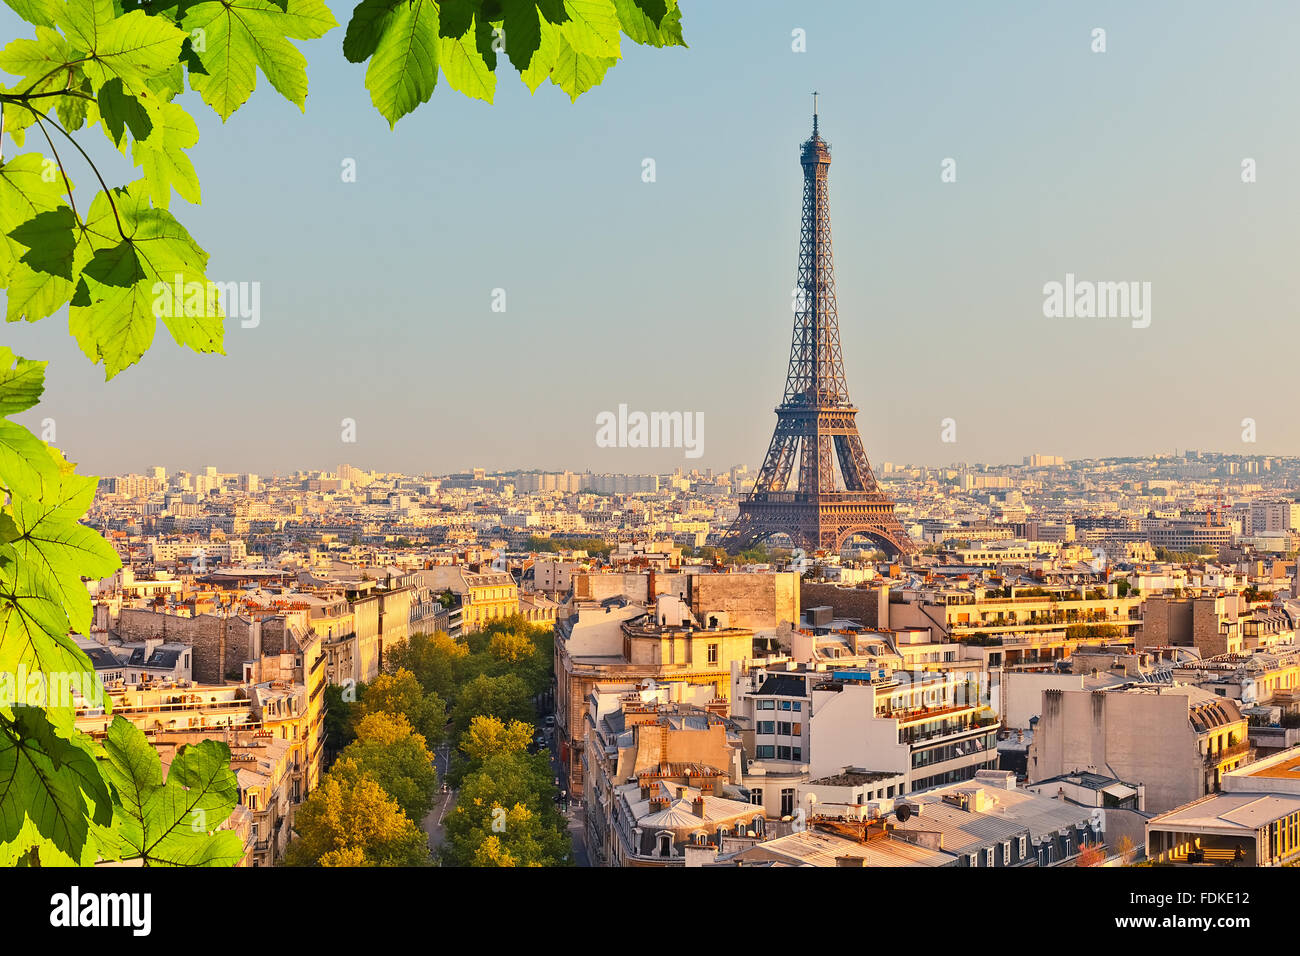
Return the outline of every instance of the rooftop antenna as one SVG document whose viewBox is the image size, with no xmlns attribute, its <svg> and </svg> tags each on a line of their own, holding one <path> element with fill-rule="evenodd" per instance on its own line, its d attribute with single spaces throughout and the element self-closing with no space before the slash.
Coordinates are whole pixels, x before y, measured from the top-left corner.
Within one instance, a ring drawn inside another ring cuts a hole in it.
<svg viewBox="0 0 1300 956">
<path fill-rule="evenodd" d="M 815 136 L 818 131 L 818 120 L 817 103 L 818 91 L 813 91 L 811 95 L 813 96 L 813 112 L 814 126 L 813 130 Z"/>
</svg>

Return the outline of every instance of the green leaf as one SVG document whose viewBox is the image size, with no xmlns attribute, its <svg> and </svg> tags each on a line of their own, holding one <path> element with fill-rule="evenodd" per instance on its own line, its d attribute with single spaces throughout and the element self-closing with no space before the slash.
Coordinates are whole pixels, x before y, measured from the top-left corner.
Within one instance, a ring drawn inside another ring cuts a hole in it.
<svg viewBox="0 0 1300 956">
<path fill-rule="evenodd" d="M 69 206 L 59 206 L 52 210 L 40 213 L 11 231 L 10 236 L 14 241 L 29 248 L 20 260 L 36 271 L 71 280 L 74 253 L 77 242 L 77 218 Z"/>
<path fill-rule="evenodd" d="M 90 661 L 68 634 L 70 626 L 59 595 L 51 591 L 48 581 L 34 568 L 21 563 L 10 546 L 5 545 L 0 551 L 7 558 L 0 566 L 0 671 L 17 674 L 21 668 L 59 674 L 94 674 Z"/>
<path fill-rule="evenodd" d="M 486 19 L 476 19 L 474 26 L 474 47 L 489 71 L 495 71 L 497 65 L 496 48 L 499 35 L 504 43 L 504 35 L 498 33 L 491 22 Z"/>
<path fill-rule="evenodd" d="M 538 8 L 532 0 L 505 0 L 503 11 L 503 27 L 506 39 L 505 51 L 512 64 L 522 73 L 527 69 L 541 43 L 541 20 Z"/>
<path fill-rule="evenodd" d="M 162 319 L 177 343 L 200 352 L 221 352 L 222 314 L 204 274 L 208 256 L 167 210 L 150 207 L 147 182 L 142 180 L 112 191 L 113 204 L 106 193 L 99 193 L 90 207 L 84 233 L 88 240 L 78 245 L 74 267 L 81 275 L 69 311 L 69 327 L 85 354 L 95 362 L 103 361 L 107 379 L 134 363 L 151 345 L 158 317 Z M 190 289 L 197 290 L 200 307 L 187 309 Z M 174 301 L 171 292 L 179 283 L 184 301 Z M 125 238 L 119 233 L 112 205 L 116 205 Z"/>
<path fill-rule="evenodd" d="M 70 75 L 73 88 L 87 96 L 77 96 L 69 95 L 58 98 L 55 102 L 56 113 L 60 122 L 68 132 L 76 131 L 83 127 L 96 113 L 94 100 L 87 97 L 93 96 L 91 82 L 77 66 Z"/>
<path fill-rule="evenodd" d="M 47 363 L 18 357 L 8 347 L 0 346 L 0 415 L 9 416 L 33 407 L 39 400 L 44 388 L 44 371 Z"/>
<path fill-rule="evenodd" d="M 40 26 L 53 26 L 55 13 L 58 6 L 57 0 L 5 0 L 5 3 L 23 19 L 32 24 Z"/>
<path fill-rule="evenodd" d="M 73 858 L 79 858 L 86 843 L 91 815 L 97 824 L 107 824 L 111 819 L 111 796 L 95 762 L 83 748 L 56 734 L 44 711 L 36 707 L 19 707 L 13 720 L 0 719 L 0 843 L 7 843 L 18 838 L 29 819 L 42 837 Z"/>
<path fill-rule="evenodd" d="M 638 10 L 650 20 L 651 24 L 657 28 L 661 23 L 668 10 L 670 0 L 637 0 L 633 0 Z M 675 7 L 676 0 L 671 1 Z"/>
<path fill-rule="evenodd" d="M 535 92 L 539 85 L 551 76 L 561 49 L 560 29 L 549 20 L 539 22 L 540 36 L 538 47 L 526 69 L 521 70 L 521 78 L 531 92 Z"/>
<path fill-rule="evenodd" d="M 550 76 L 550 80 L 570 95 L 571 101 L 576 101 L 578 96 L 595 86 L 600 84 L 609 68 L 617 62 L 617 58 L 591 56 L 577 52 L 562 35 L 559 39 L 559 47 Z"/>
<path fill-rule="evenodd" d="M 669 7 L 664 0 L 615 0 L 616 10 L 623 32 L 636 43 L 658 47 L 671 46 L 685 46 L 681 28 L 680 10 L 674 1 Z"/>
<path fill-rule="evenodd" d="M 73 292 L 73 259 L 78 238 L 78 222 L 69 206 L 59 206 L 52 210 L 41 213 L 11 231 L 9 237 L 16 244 L 29 248 L 11 270 L 7 292 L 6 320 L 11 321 L 27 320 L 36 321 L 51 314 L 67 303 Z"/>
<path fill-rule="evenodd" d="M 140 9 L 118 15 L 111 0 L 68 0 L 57 21 L 67 36 L 70 45 L 84 52 L 87 59 L 83 66 L 86 74 L 97 88 L 116 77 L 122 81 L 124 88 L 134 93 L 144 89 L 149 78 L 163 75 L 177 62 L 186 34 L 164 17 L 151 16 Z"/>
<path fill-rule="evenodd" d="M 608 57 L 616 59 L 620 56 L 620 22 L 614 6 L 609 0 L 565 0 L 564 7 L 569 19 L 560 26 L 563 38 L 575 52 L 590 57 Z"/>
<path fill-rule="evenodd" d="M 230 0 L 195 4 L 185 11 L 182 25 L 192 36 L 195 30 L 203 31 L 202 50 L 196 42 L 194 50 L 206 73 L 190 73 L 190 84 L 224 121 L 246 102 L 256 85 L 256 74 L 258 67 L 280 94 L 303 110 L 308 87 L 305 56 L 287 39 L 317 39 L 339 24 L 321 0 L 288 0 L 280 6 L 270 0 Z"/>
<path fill-rule="evenodd" d="M 22 38 L 11 41 L 0 53 L 0 70 L 21 78 L 14 91 L 39 93 L 64 89 L 67 82 L 67 71 L 58 69 L 77 57 L 71 53 L 67 40 L 57 31 L 44 26 L 37 26 L 35 39 Z"/>
<path fill-rule="evenodd" d="M 63 306 L 67 304 L 73 293 L 73 285 L 71 281 L 33 269 L 21 262 L 13 271 L 6 292 L 6 321 L 13 322 L 25 320 L 34 322 L 54 314 Z"/>
<path fill-rule="evenodd" d="M 91 505 L 97 485 L 95 477 L 76 475 L 71 466 L 65 463 L 56 475 L 42 475 L 40 494 L 35 498 L 15 497 L 10 510 L 19 536 L 9 544 L 24 564 L 42 580 L 42 592 L 60 601 L 73 631 L 87 633 L 92 619 L 92 605 L 83 578 L 105 578 L 121 567 L 117 553 L 95 530 L 79 523 Z"/>
<path fill-rule="evenodd" d="M 564 0 L 537 0 L 537 8 L 543 17 L 550 23 L 556 25 L 562 24 L 570 18 L 564 6 Z"/>
<path fill-rule="evenodd" d="M 138 859 L 146 865 L 179 866 L 231 866 L 243 856 L 243 844 L 233 831 L 217 829 L 235 807 L 239 790 L 235 773 L 230 769 L 230 750 L 225 744 L 211 739 L 179 748 L 164 782 L 159 757 L 140 730 L 120 716 L 110 725 L 105 743 L 107 773 L 122 801 L 114 812 L 122 860 Z"/>
<path fill-rule="evenodd" d="M 398 120 L 429 99 L 436 83 L 438 68 L 438 8 L 432 0 L 411 0 L 398 6 L 384 22 L 379 40 L 366 73 L 366 86 L 370 91 L 372 103 L 393 128 Z"/>
<path fill-rule="evenodd" d="M 445 38 L 454 38 L 461 37 L 469 31 L 475 18 L 482 6 L 482 0 L 441 0 L 439 7 L 440 24 L 439 35 Z"/>
<path fill-rule="evenodd" d="M 25 153 L 14 157 L 0 167 L 0 287 L 6 285 L 10 273 L 27 250 L 8 236 L 12 230 L 44 211 L 52 210 L 60 204 L 64 185 L 63 179 L 55 167 L 50 165 L 51 175 L 45 175 L 46 165 L 43 157 L 37 153 Z"/>
<path fill-rule="evenodd" d="M 147 138 L 138 137 L 132 148 L 132 155 L 136 164 L 143 167 L 153 204 L 164 209 L 168 207 L 173 187 L 185 201 L 195 204 L 200 203 L 200 182 L 190 159 L 183 149 L 195 145 L 199 137 L 197 126 L 185 109 L 174 103 L 164 102 L 157 105 L 157 121 Z"/>
<path fill-rule="evenodd" d="M 97 95 L 97 104 L 104 130 L 116 147 L 125 148 L 125 131 L 129 128 L 131 135 L 137 142 L 150 136 L 154 123 L 139 97 L 126 93 L 120 78 L 114 78 L 100 88 Z"/>
<path fill-rule="evenodd" d="M 439 65 L 450 86 L 466 96 L 492 102 L 495 88 L 496 77 L 477 48 L 473 26 L 458 38 L 440 37 L 438 43 L 438 55 Z M 507 34 L 507 47 L 510 42 Z"/>
<path fill-rule="evenodd" d="M 12 495 L 32 498 L 39 494 L 44 480 L 57 474 L 58 466 L 51 456 L 49 448 L 27 429 L 12 421 L 0 420 L 0 480 Z"/>
<path fill-rule="evenodd" d="M 375 52 L 388 19 L 402 0 L 363 0 L 355 8 L 347 26 L 343 43 L 344 56 L 349 62 L 356 63 L 364 62 Z"/>
</svg>

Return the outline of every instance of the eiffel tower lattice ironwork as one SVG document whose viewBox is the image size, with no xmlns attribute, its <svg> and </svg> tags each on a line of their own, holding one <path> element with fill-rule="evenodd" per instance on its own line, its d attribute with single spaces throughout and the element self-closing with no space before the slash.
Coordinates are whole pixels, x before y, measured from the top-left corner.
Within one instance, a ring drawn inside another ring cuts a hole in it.
<svg viewBox="0 0 1300 956">
<path fill-rule="evenodd" d="M 738 552 L 778 532 L 788 534 L 798 548 L 837 551 L 855 534 L 865 535 L 891 554 L 909 554 L 916 549 L 894 514 L 895 502 L 878 486 L 856 425 L 857 408 L 850 401 L 843 367 L 835 291 L 828 195 L 829 144 L 820 136 L 814 99 L 813 135 L 802 144 L 800 155 L 804 181 L 794 325 L 788 374 L 782 404 L 776 408 L 777 425 L 754 489 L 741 504 L 739 516 L 720 542 L 728 550 Z M 798 469 L 797 488 L 788 487 L 796 462 Z"/>
</svg>

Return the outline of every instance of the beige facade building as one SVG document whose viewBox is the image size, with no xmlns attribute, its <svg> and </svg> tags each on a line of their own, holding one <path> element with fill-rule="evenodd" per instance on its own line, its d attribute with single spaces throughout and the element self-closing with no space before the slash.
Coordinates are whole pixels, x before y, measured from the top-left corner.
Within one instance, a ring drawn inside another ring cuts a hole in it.
<svg viewBox="0 0 1300 956">
<path fill-rule="evenodd" d="M 663 595 L 650 608 L 620 599 L 584 604 L 556 630 L 555 653 L 557 738 L 562 760 L 568 771 L 571 792 L 581 791 L 583 782 L 582 754 L 585 748 L 587 698 L 596 684 L 616 682 L 635 683 L 649 679 L 658 683 L 677 682 L 696 687 L 712 701 L 727 701 L 733 661 L 743 661 L 753 655 L 753 630 L 729 625 L 724 614 L 709 614 L 710 626 L 702 626 L 681 600 Z"/>
<path fill-rule="evenodd" d="M 1203 658 L 1240 654 L 1257 648 L 1275 645 L 1281 640 L 1289 640 L 1293 632 L 1288 619 L 1279 611 L 1267 608 L 1252 610 L 1240 594 L 1208 594 L 1189 597 L 1153 595 L 1146 599 L 1143 625 L 1136 642 L 1137 649 L 1165 647 L 1194 647 Z"/>
<path fill-rule="evenodd" d="M 482 630 L 493 621 L 518 614 L 520 610 L 518 587 L 513 577 L 504 571 L 474 571 L 460 565 L 434 567 L 418 573 L 422 582 L 436 593 L 449 590 L 461 599 L 463 633 L 470 633 Z"/>
<path fill-rule="evenodd" d="M 717 573 L 696 567 L 689 572 L 685 570 L 669 571 L 644 570 L 600 572 L 576 572 L 571 576 L 574 602 L 600 601 L 621 597 L 643 604 L 653 603 L 661 596 L 674 596 L 680 599 L 697 619 L 704 621 L 711 614 L 725 614 L 732 626 L 749 628 L 757 633 L 774 632 L 782 623 L 797 624 L 800 616 L 800 576 L 795 572 Z"/>
<path fill-rule="evenodd" d="M 1217 790 L 1223 774 L 1248 761 L 1251 749 L 1247 737 L 1247 722 L 1233 702 L 1187 685 L 1137 683 L 1103 691 L 1044 689 L 1042 711 L 1028 754 L 1028 776 L 1031 783 L 1083 770 L 1145 785 L 1147 809 L 1160 813 Z"/>
<path fill-rule="evenodd" d="M 762 808 L 752 805 L 732 782 L 739 766 L 739 741 L 725 719 L 707 710 L 665 701 L 662 688 L 644 690 L 625 684 L 594 687 L 587 715 L 585 795 L 588 851 L 597 866 L 685 866 L 691 850 L 715 855 L 725 838 L 735 835 L 762 837 L 766 829 Z"/>
<path fill-rule="evenodd" d="M 239 804 L 224 828 L 236 830 L 245 840 L 244 866 L 274 866 L 289 842 L 293 813 L 319 781 L 323 748 L 323 700 L 319 695 L 314 707 L 304 684 L 275 680 L 259 684 L 214 686 L 194 685 L 111 690 L 111 714 L 80 707 L 76 716 L 76 729 L 102 739 L 115 716 L 123 716 L 144 732 L 167 769 L 178 747 L 210 738 L 224 742 L 232 749 L 231 769 L 236 772 L 239 788 Z M 285 664 L 292 665 L 292 655 L 286 655 Z"/>
</svg>

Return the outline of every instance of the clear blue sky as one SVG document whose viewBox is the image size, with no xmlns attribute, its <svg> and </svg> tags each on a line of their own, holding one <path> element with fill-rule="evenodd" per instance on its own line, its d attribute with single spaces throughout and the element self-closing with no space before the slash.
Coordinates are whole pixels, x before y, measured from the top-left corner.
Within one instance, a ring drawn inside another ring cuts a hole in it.
<svg viewBox="0 0 1300 956">
<path fill-rule="evenodd" d="M 1012 461 L 1033 452 L 1069 455 L 1138 454 L 1188 447 L 1277 454 L 1300 452 L 1295 364 L 1300 277 L 1294 261 L 1300 210 L 1300 9 L 1293 3 L 910 3 L 681 0 L 689 50 L 636 48 L 576 105 L 549 84 L 532 97 L 503 62 L 495 106 L 468 100 L 444 87 L 392 132 L 369 104 L 361 68 L 341 58 L 342 29 L 302 46 L 310 65 L 305 116 L 259 79 L 257 94 L 224 125 L 191 93 L 203 137 L 191 153 L 203 183 L 203 206 L 174 209 L 211 255 L 210 278 L 262 282 L 261 327 L 228 324 L 226 357 L 182 352 L 161 327 L 145 361 L 106 384 L 68 336 L 65 315 L 7 329 L 4 341 L 23 355 L 50 360 L 48 399 L 27 421 L 56 418 L 58 444 L 87 471 L 114 474 L 155 464 L 272 472 L 339 464 L 414 472 L 523 467 L 636 472 L 760 462 L 771 434 L 788 356 L 801 184 L 796 150 L 810 128 L 810 89 L 821 90 L 822 131 L 832 144 L 831 199 L 842 335 L 849 385 L 872 462 Z M 1122 320 L 1045 320 L 1041 286 L 1070 272 L 1082 278 L 1152 282 L 1152 325 L 1139 331 Z M 704 412 L 705 456 L 689 461 L 678 451 L 597 448 L 595 415 L 618 407 Z M 102 147 L 111 184 L 138 177 Z M 1258 445 L 1241 444 L 1241 418 L 1257 419 Z M 0 8 L 0 37 L 20 35 L 17 18 Z M 1240 182 L 1242 157 L 1258 160 L 1258 183 Z M 940 443 L 940 420 L 956 419 L 958 443 Z M 343 417 L 357 420 L 358 443 L 339 441 Z M 939 182 L 944 157 L 957 159 L 958 182 Z M 1090 51 L 1092 28 L 1107 29 L 1107 53 Z M 357 160 L 358 183 L 341 183 L 340 163 Z M 657 183 L 641 182 L 642 158 L 656 159 Z M 507 313 L 489 310 L 495 287 L 507 290 Z M 792 29 L 807 31 L 807 53 L 791 52 Z"/>
</svg>

